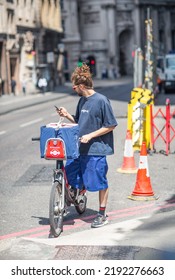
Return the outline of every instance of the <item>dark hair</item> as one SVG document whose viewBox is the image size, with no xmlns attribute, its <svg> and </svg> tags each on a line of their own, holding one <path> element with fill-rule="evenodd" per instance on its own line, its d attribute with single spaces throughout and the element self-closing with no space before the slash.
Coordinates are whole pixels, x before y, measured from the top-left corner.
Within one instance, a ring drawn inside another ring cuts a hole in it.
<svg viewBox="0 0 175 280">
<path fill-rule="evenodd" d="M 91 74 L 89 66 L 85 63 L 83 63 L 82 66 L 78 67 L 77 66 L 72 74 L 71 79 L 71 81 L 76 85 L 83 84 L 85 87 L 90 89 L 93 88 L 92 74 Z"/>
</svg>

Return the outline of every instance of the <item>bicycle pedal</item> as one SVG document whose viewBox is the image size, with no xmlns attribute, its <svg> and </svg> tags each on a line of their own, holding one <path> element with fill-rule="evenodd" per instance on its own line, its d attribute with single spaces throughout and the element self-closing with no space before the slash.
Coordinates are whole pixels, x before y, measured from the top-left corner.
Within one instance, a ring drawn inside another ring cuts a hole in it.
<svg viewBox="0 0 175 280">
<path fill-rule="evenodd" d="M 63 214 L 64 217 L 66 217 L 70 212 L 66 210 L 65 210 Z"/>
<path fill-rule="evenodd" d="M 83 203 L 84 199 L 84 195 L 79 195 L 76 200 L 76 201 L 78 204 L 82 201 Z"/>
</svg>

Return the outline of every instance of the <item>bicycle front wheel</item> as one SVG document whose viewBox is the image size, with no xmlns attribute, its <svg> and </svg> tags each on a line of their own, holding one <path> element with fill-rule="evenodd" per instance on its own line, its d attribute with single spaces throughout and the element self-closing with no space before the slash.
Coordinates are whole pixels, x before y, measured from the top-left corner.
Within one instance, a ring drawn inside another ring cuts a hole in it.
<svg viewBox="0 0 175 280">
<path fill-rule="evenodd" d="M 62 195 L 62 187 L 60 183 L 56 181 L 53 185 L 51 191 L 50 195 L 49 212 L 49 218 L 50 222 L 51 232 L 54 236 L 54 237 L 58 237 L 63 230 L 63 214 Z"/>
</svg>

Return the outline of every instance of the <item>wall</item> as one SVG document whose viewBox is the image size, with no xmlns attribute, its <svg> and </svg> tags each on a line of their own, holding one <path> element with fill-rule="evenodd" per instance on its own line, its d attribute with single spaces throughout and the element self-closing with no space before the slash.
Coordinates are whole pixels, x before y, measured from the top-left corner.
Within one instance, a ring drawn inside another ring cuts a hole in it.
<svg viewBox="0 0 175 280">
<path fill-rule="evenodd" d="M 133 69 L 133 64 L 132 51 L 139 47 L 145 52 L 146 37 L 145 32 L 145 23 L 147 7 L 150 7 L 154 26 L 153 30 L 154 38 L 154 48 L 155 56 L 161 52 L 167 53 L 175 44 L 175 39 L 172 38 L 173 31 L 175 36 L 175 19 L 173 22 L 173 10 L 175 16 L 175 4 L 173 1 L 153 0 L 155 1 L 147 0 L 90 0 L 89 1 L 83 0 L 64 0 L 63 19 L 65 23 L 65 37 L 64 41 L 68 56 L 69 73 L 71 73 L 76 65 L 79 57 L 85 59 L 89 56 L 94 56 L 96 59 L 96 77 L 101 79 L 101 72 L 104 67 L 107 67 L 110 71 L 112 67 L 114 67 L 118 75 L 132 75 Z M 160 32 L 162 31 L 164 35 L 163 43 L 160 43 Z M 163 15 L 163 26 L 159 16 L 161 12 Z M 114 78 L 111 71 L 109 77 Z"/>
</svg>

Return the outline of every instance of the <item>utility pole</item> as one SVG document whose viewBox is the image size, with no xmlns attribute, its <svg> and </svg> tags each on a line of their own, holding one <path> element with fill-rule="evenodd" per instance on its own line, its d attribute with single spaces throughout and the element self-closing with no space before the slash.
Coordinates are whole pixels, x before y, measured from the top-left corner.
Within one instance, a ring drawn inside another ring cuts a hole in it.
<svg viewBox="0 0 175 280">
<path fill-rule="evenodd" d="M 150 17 L 150 8 L 147 8 L 147 20 L 145 21 L 146 27 L 146 46 L 145 63 L 145 71 L 144 84 L 145 88 L 149 89 L 152 93 L 153 91 L 153 36 L 152 31 L 153 33 L 152 26 L 152 20 Z"/>
</svg>

